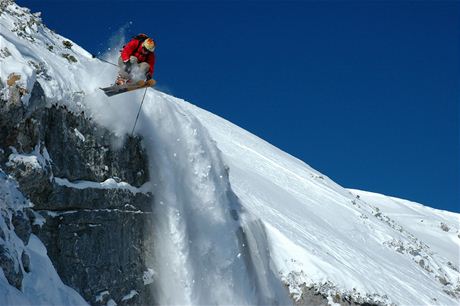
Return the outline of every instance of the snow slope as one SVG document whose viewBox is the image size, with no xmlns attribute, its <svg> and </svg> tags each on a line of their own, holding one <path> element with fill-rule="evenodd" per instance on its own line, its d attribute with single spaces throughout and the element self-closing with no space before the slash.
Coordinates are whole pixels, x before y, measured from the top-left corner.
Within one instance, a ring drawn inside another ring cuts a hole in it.
<svg viewBox="0 0 460 306">
<path fill-rule="evenodd" d="M 267 229 L 272 258 L 285 281 L 291 283 L 291 292 L 296 293 L 296 284 L 323 284 L 330 282 L 324 290 L 349 294 L 355 297 L 376 294 L 375 301 L 407 305 L 424 304 L 454 304 L 459 303 L 443 291 L 460 287 L 458 270 L 460 241 L 459 232 L 460 215 L 454 213 L 442 212 L 403 200 L 394 200 L 393 211 L 380 208 L 381 203 L 357 197 L 299 160 L 285 153 L 225 120 L 190 104 L 184 105 L 203 122 L 216 142 L 230 168 L 230 179 L 233 188 L 247 210 L 262 220 Z M 422 211 L 419 207 L 423 208 L 425 223 L 418 227 L 412 225 L 412 219 L 405 217 L 405 211 L 412 209 Z M 440 227 L 441 220 L 451 227 L 449 233 L 443 232 Z M 450 282 L 450 286 L 443 286 L 444 279 Z M 432 235 L 433 228 L 437 229 L 437 235 Z"/>
<path fill-rule="evenodd" d="M 430 246 L 433 252 L 441 255 L 447 259 L 452 263 L 458 263 L 460 250 L 458 242 L 459 240 L 459 215 L 448 211 L 439 210 L 406 200 L 374 193 L 358 190 L 349 189 L 351 192 L 360 196 L 360 198 L 378 208 L 383 213 L 398 223 Z"/>
<path fill-rule="evenodd" d="M 420 205 L 399 200 L 381 201 L 379 196 L 347 190 L 299 160 L 225 120 L 193 105 L 153 89 L 148 89 L 136 132 L 143 136 L 145 145 L 149 153 L 150 173 L 155 174 L 150 185 L 156 198 L 154 228 L 156 247 L 155 295 L 162 304 L 224 304 L 228 305 L 289 304 L 289 299 L 282 283 L 288 283 L 290 292 L 297 300 L 304 289 L 312 287 L 329 297 L 350 297 L 359 302 L 406 305 L 458 305 L 460 292 L 458 214 L 433 211 Z M 62 44 L 65 39 L 43 26 L 38 17 L 11 3 L 0 16 L 0 77 L 3 84 L 11 72 L 20 73 L 21 85 L 30 91 L 35 81 L 40 82 L 50 103 L 66 104 L 70 109 L 82 110 L 101 124 L 122 135 L 130 132 L 143 92 L 139 91 L 108 98 L 97 88 L 112 83 L 116 68 L 95 59 L 75 44 L 69 49 Z M 436 227 L 441 217 L 450 230 L 440 232 Z M 424 222 L 412 223 L 418 215 L 414 211 L 423 215 Z M 105 57 L 115 63 L 117 54 L 112 53 Z M 8 96 L 8 88 L 3 88 L 0 93 Z M 71 54 L 77 62 L 69 60 Z"/>
</svg>

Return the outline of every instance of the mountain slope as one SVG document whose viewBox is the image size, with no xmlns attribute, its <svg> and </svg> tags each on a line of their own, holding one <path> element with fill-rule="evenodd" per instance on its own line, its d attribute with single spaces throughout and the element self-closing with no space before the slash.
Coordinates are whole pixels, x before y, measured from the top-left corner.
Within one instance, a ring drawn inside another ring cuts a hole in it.
<svg viewBox="0 0 460 306">
<path fill-rule="evenodd" d="M 325 285 L 329 289 L 354 297 L 378 294 L 370 300 L 400 304 L 450 304 L 456 302 L 444 290 L 458 295 L 458 269 L 460 240 L 458 227 L 459 215 L 447 212 L 432 213 L 436 210 L 426 208 L 425 218 L 434 224 L 441 213 L 452 234 L 445 234 L 441 244 L 447 251 L 439 252 L 439 247 L 432 246 L 426 238 L 427 227 L 416 232 L 410 225 L 412 221 L 402 218 L 396 218 L 379 211 L 380 206 L 357 197 L 307 165 L 230 123 L 190 104 L 185 105 L 203 122 L 216 142 L 230 168 L 230 179 L 233 188 L 242 201 L 244 207 L 266 224 L 274 260 L 284 279 L 291 284 L 290 291 L 298 294 L 302 291 L 297 284 L 320 284 L 330 281 L 334 285 Z M 412 205 L 423 206 L 419 204 L 409 204 L 399 199 L 407 205 L 394 205 L 394 210 L 402 213 Z M 399 245 L 406 250 L 401 251 Z"/>
<path fill-rule="evenodd" d="M 364 191 L 350 189 L 351 192 L 355 194 L 368 203 L 374 206 L 387 216 L 398 223 L 424 242 L 427 243 L 434 253 L 441 255 L 451 262 L 452 266 L 459 261 L 459 249 L 458 245 L 459 235 L 459 218 L 458 214 L 446 211 L 439 210 L 410 201 Z"/>
<path fill-rule="evenodd" d="M 395 200 L 390 208 L 381 208 L 380 200 L 362 193 L 360 197 L 338 185 L 306 164 L 225 120 L 186 102 L 152 89 L 148 89 L 136 133 L 142 136 L 149 158 L 149 172 L 154 174 L 150 187 L 155 196 L 153 230 L 155 245 L 155 296 L 161 304 L 222 304 L 241 305 L 289 303 L 288 294 L 282 284 L 289 284 L 289 292 L 297 303 L 303 303 L 310 292 L 318 292 L 330 303 L 352 301 L 362 303 L 410 305 L 421 304 L 453 305 L 458 303 L 460 292 L 458 214 L 445 213 L 443 217 L 450 230 L 445 235 L 430 236 L 431 229 L 414 226 L 404 213 L 418 205 Z M 111 83 L 117 69 L 93 58 L 80 47 L 44 27 L 39 17 L 7 1 L 2 3 L 0 48 L 2 95 L 7 99 L 14 91 L 5 84 L 13 72 L 21 76 L 18 85 L 30 93 L 35 82 L 39 82 L 45 93 L 49 105 L 56 103 L 81 111 L 118 135 L 130 133 L 142 95 L 141 91 L 120 95 L 109 99 L 97 88 Z M 440 214 L 431 214 L 425 209 L 423 218 L 429 224 L 435 225 Z M 24 93 L 22 103 L 27 104 L 31 94 Z M 107 54 L 107 59 L 115 62 L 117 54 Z"/>
</svg>

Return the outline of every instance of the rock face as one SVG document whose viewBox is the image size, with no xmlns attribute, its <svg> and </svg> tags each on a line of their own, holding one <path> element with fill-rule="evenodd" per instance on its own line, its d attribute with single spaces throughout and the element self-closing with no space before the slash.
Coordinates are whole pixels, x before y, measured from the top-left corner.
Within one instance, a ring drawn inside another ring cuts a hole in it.
<svg viewBox="0 0 460 306">
<path fill-rule="evenodd" d="M 31 233 L 31 229 L 30 220 L 28 214 L 32 213 L 26 206 L 27 201 L 23 198 L 22 194 L 18 191 L 14 181 L 11 179 L 0 169 L 0 265 L 7 280 L 10 285 L 15 287 L 20 290 L 22 289 L 22 281 L 25 273 L 30 272 L 30 258 L 24 246 L 28 244 Z"/>
<path fill-rule="evenodd" d="M 153 243 L 151 236 L 153 194 L 141 192 L 139 188 L 149 180 L 146 154 L 138 138 L 120 138 L 94 123 L 82 114 L 77 115 L 60 106 L 45 107 L 46 100 L 39 83 L 35 83 L 26 109 L 20 101 L 20 95 L 10 95 L 7 100 L 0 99 L 0 166 L 18 182 L 20 190 L 33 204 L 33 210 L 19 211 L 13 215 L 2 216 L 26 245 L 32 231 L 40 238 L 47 248 L 48 254 L 63 282 L 76 290 L 92 305 L 105 305 L 111 299 L 119 305 L 155 304 L 151 288 Z M 0 264 L 11 284 L 21 289 L 22 274 L 31 270 L 28 254 L 17 254 L 13 256 L 0 245 Z M 109 179 L 112 184 L 99 184 Z M 19 258 L 21 262 L 15 262 L 14 258 Z M 19 264 L 23 269 L 16 269 Z"/>
<path fill-rule="evenodd" d="M 307 306 L 311 305 L 320 306 L 336 305 L 349 306 L 379 306 L 382 304 L 376 303 L 370 303 L 362 301 L 360 302 L 354 301 L 352 297 L 348 296 L 341 296 L 339 295 L 329 296 L 320 292 L 320 290 L 311 286 L 309 287 L 303 284 L 301 294 L 299 299 L 293 301 L 296 306 Z"/>
</svg>

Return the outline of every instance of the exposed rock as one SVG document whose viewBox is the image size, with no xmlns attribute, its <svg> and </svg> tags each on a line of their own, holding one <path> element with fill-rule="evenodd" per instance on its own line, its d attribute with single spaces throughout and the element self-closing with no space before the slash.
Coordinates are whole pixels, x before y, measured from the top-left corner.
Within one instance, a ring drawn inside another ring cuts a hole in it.
<svg viewBox="0 0 460 306">
<path fill-rule="evenodd" d="M 28 244 L 31 233 L 31 227 L 30 222 L 26 214 L 25 214 L 21 211 L 17 211 L 13 213 L 12 220 L 11 220 L 14 227 L 14 230 L 17 236 L 22 240 L 25 245 Z"/>
<path fill-rule="evenodd" d="M 31 97 L 29 99 L 29 103 L 27 107 L 25 115 L 26 117 L 30 116 L 35 112 L 40 109 L 44 109 L 46 105 L 46 100 L 44 92 L 42 88 L 38 82 L 35 82 L 31 93 Z"/>
<path fill-rule="evenodd" d="M 3 270 L 3 272 L 10 285 L 16 287 L 17 289 L 21 289 L 22 285 L 23 274 L 18 261 L 18 255 L 16 250 L 7 248 L 6 245 L 0 244 L 0 266 Z"/>
<path fill-rule="evenodd" d="M 22 211 L 24 201 L 14 181 L 8 177 L 4 171 L 0 168 L 0 270 L 2 270 L 9 284 L 21 290 L 23 275 L 23 271 L 21 267 L 21 256 L 23 245 L 22 241 L 28 241 L 30 234 L 30 226 L 28 218 Z"/>
<path fill-rule="evenodd" d="M 115 176 L 139 188 L 149 178 L 146 155 L 141 145 L 140 139 L 131 137 L 124 139 L 97 125 L 83 115 L 78 116 L 70 112 L 64 107 L 53 106 L 49 108 L 45 108 L 45 100 L 43 91 L 39 83 L 35 83 L 29 101 L 29 106 L 26 113 L 23 105 L 16 105 L 0 100 L 0 146 L 7 150 L 11 146 L 15 147 L 19 152 L 30 152 L 39 144 L 42 149 L 46 148 L 49 155 L 52 160 L 52 171 L 54 176 L 66 178 L 71 181 L 79 180 L 102 181 Z"/>
<path fill-rule="evenodd" d="M 28 93 L 27 89 L 21 86 L 18 81 L 22 80 L 21 79 L 21 74 L 11 73 L 8 77 L 6 82 L 6 86 L 7 84 L 9 91 L 8 100 L 10 104 L 15 104 L 20 105 L 21 103 L 21 97 L 27 94 L 29 94 Z"/>
<path fill-rule="evenodd" d="M 324 294 L 319 292 L 313 285 L 309 287 L 304 285 L 302 287 L 302 293 L 299 299 L 295 301 L 295 305 L 309 306 L 313 305 L 318 306 L 328 306 L 334 304 L 334 305 L 351 306 L 379 306 L 379 304 L 364 302 L 357 302 L 352 299 L 349 295 L 342 296 L 338 294 L 334 294 L 333 296 L 328 296 Z"/>
<path fill-rule="evenodd" d="M 112 209 L 135 210 L 140 210 L 145 212 L 149 212 L 153 209 L 151 205 L 152 199 L 152 194 L 134 193 L 126 189 L 102 189 L 92 188 L 78 189 L 54 184 L 53 189 L 49 197 L 47 202 L 38 204 L 34 208 L 42 210 L 44 209 L 60 211 L 64 210 L 81 209 Z"/>
<path fill-rule="evenodd" d="M 31 225 L 34 224 L 34 223 L 36 219 L 36 212 L 34 212 L 34 210 L 28 207 L 27 207 L 23 209 L 24 212 L 29 220 L 29 221 Z"/>
<path fill-rule="evenodd" d="M 47 253 L 63 282 L 75 289 L 92 305 L 105 305 L 110 299 L 119 305 L 131 305 L 154 304 L 150 282 L 144 283 L 144 272 L 154 269 L 151 232 L 153 194 L 137 192 L 137 188 L 149 180 L 146 154 L 139 138 L 119 137 L 88 119 L 83 114 L 77 115 L 68 111 L 65 107 L 47 107 L 44 93 L 39 83 L 35 83 L 26 109 L 22 103 L 0 100 L 0 167 L 6 170 L 8 174 L 15 178 L 22 193 L 30 199 L 34 206 L 8 214 L 4 229 L 15 233 L 27 245 L 32 230 L 42 241 L 47 249 Z M 34 269 L 26 252 L 17 252 L 0 245 L 0 265 L 9 283 L 20 289 L 23 273 Z M 125 188 L 77 188 L 60 185 L 55 181 L 56 176 L 71 182 L 84 180 L 96 185 L 110 178 L 132 185 Z M 2 229 L 0 237 L 9 236 Z M 107 292 L 99 299 L 100 292 Z"/>
<path fill-rule="evenodd" d="M 448 232 L 449 232 L 450 229 L 448 225 L 442 222 L 441 222 L 440 226 L 443 231 Z"/>
<path fill-rule="evenodd" d="M 23 250 L 21 257 L 21 261 L 25 272 L 29 273 L 30 271 L 30 259 L 29 255 L 25 252 Z"/>
<path fill-rule="evenodd" d="M 118 302 L 134 288 L 139 294 L 139 304 L 148 304 L 151 300 L 149 286 L 143 285 L 143 274 L 147 265 L 145 258 L 151 257 L 153 244 L 149 236 L 144 236 L 151 226 L 151 213 L 143 213 L 114 210 L 85 210 L 55 214 L 42 213 L 46 220 L 46 224 L 36 233 L 48 248 L 48 254 L 53 260 L 54 266 L 65 283 L 78 290 L 86 300 L 96 304 L 95 298 L 100 291 L 109 290 L 111 298 Z"/>
<path fill-rule="evenodd" d="M 304 305 L 327 306 L 329 305 L 327 298 L 320 293 L 314 290 L 314 288 L 309 288 L 305 286 L 302 289 L 302 293 L 300 297 L 295 303 L 297 305 Z"/>
<path fill-rule="evenodd" d="M 25 113 L 25 110 L 22 104 L 18 103 L 14 103 L 10 100 L 6 101 L 0 99 L 0 139 L 2 146 L 7 147 L 12 143 L 15 135 L 14 130 L 15 125 L 22 120 Z"/>
<path fill-rule="evenodd" d="M 148 180 L 147 164 L 144 151 L 138 139 L 129 137 L 125 140 L 116 137 L 107 130 L 100 127 L 89 121 L 82 116 L 76 116 L 62 109 L 51 108 L 45 123 L 46 134 L 45 144 L 53 161 L 53 172 L 56 177 L 64 177 L 71 181 L 77 180 L 102 181 L 112 177 L 117 177 L 134 186 L 139 187 Z"/>
<path fill-rule="evenodd" d="M 6 163 L 6 169 L 10 175 L 12 175 L 16 180 L 19 183 L 20 189 L 25 195 L 27 195 L 37 203 L 42 202 L 47 200 L 48 196 L 51 191 L 51 184 L 49 180 L 50 175 L 51 175 L 49 167 L 44 167 L 44 166 L 21 161 L 22 160 L 11 160 Z"/>
<path fill-rule="evenodd" d="M 368 294 L 362 295 L 354 289 L 349 291 L 341 291 L 336 288 L 334 284 L 328 281 L 321 283 L 313 283 L 308 285 L 305 283 L 298 283 L 296 280 L 296 275 L 300 275 L 304 272 L 296 273 L 292 272 L 286 280 L 286 287 L 294 286 L 295 290 L 294 291 L 299 293 L 297 295 L 291 294 L 291 298 L 293 299 L 295 305 L 300 306 L 308 306 L 312 305 L 319 306 L 337 305 L 348 306 L 372 306 L 393 305 L 393 304 L 381 301 L 388 299 L 386 295 L 380 296 L 376 294 Z"/>
</svg>

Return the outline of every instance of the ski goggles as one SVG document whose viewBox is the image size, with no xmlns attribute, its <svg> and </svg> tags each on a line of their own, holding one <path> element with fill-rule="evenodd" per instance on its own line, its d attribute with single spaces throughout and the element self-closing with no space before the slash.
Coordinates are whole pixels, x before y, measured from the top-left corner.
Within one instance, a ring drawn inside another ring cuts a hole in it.
<svg viewBox="0 0 460 306">
<path fill-rule="evenodd" d="M 145 47 L 144 45 L 143 47 L 142 47 L 144 51 L 149 52 L 154 52 L 155 48 L 155 46 L 153 47 L 151 51 L 146 48 Z"/>
</svg>

